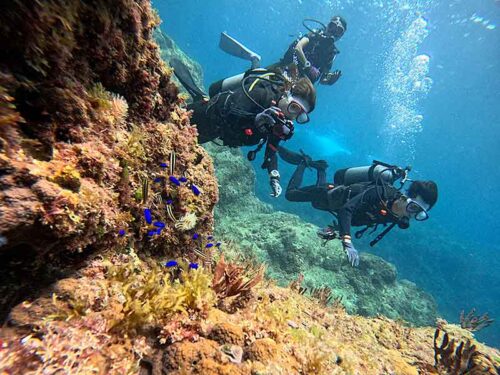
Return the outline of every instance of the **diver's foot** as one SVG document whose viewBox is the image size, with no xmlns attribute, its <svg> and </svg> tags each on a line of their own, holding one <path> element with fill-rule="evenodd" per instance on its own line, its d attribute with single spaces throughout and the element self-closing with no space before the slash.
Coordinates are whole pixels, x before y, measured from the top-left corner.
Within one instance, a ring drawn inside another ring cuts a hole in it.
<svg viewBox="0 0 500 375">
<path fill-rule="evenodd" d="M 310 161 L 308 165 L 313 168 L 319 170 L 325 170 L 328 168 L 328 164 L 326 160 L 318 160 L 316 161 Z"/>
</svg>

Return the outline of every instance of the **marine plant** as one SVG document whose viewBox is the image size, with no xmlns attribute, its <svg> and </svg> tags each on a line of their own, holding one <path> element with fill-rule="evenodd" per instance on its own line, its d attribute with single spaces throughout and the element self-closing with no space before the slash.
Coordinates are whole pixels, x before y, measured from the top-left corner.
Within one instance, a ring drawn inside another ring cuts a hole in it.
<svg viewBox="0 0 500 375">
<path fill-rule="evenodd" d="M 176 277 L 163 267 L 155 263 L 147 264 L 141 261 L 135 261 L 122 265 L 109 265 L 108 274 L 113 286 L 113 291 L 119 295 L 122 302 L 120 309 L 116 315 L 117 319 L 111 324 L 115 329 L 133 331 L 147 326 L 160 324 L 168 318 L 178 313 L 186 313 L 191 310 L 203 311 L 209 308 L 215 301 L 215 295 L 210 286 L 210 275 L 202 269 L 193 269 L 181 261 L 181 277 Z"/>
<path fill-rule="evenodd" d="M 488 313 L 486 313 L 480 316 L 475 316 L 475 307 L 467 315 L 463 309 L 460 315 L 460 326 L 463 328 L 472 332 L 480 331 L 482 329 L 487 327 L 495 321 L 492 319 L 490 319 Z"/>
<path fill-rule="evenodd" d="M 251 289 L 263 280 L 265 268 L 263 265 L 246 276 L 245 270 L 243 267 L 234 263 L 226 263 L 223 254 L 219 259 L 214 271 L 214 275 L 212 281 L 212 287 L 216 293 L 220 300 L 228 297 L 239 296 L 250 293 Z"/>
</svg>

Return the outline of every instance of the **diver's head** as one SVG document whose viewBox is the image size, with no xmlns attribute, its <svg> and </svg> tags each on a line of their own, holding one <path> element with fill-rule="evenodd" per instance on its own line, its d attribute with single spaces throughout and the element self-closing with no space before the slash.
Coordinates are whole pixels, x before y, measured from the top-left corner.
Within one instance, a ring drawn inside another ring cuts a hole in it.
<svg viewBox="0 0 500 375">
<path fill-rule="evenodd" d="M 347 29 L 347 24 L 345 20 L 341 17 L 339 16 L 335 16 L 333 17 L 332 17 L 326 28 L 325 33 L 328 37 L 329 36 L 333 37 L 335 41 L 337 41 L 343 36 Z"/>
<path fill-rule="evenodd" d="M 438 191 L 436 183 L 432 181 L 413 181 L 406 194 L 392 204 L 392 210 L 394 214 L 402 218 L 412 219 L 413 218 L 418 221 L 423 221 L 429 219 L 428 211 L 434 206 L 437 201 L 438 195 Z"/>
<path fill-rule="evenodd" d="M 307 77 L 303 77 L 296 82 L 289 91 L 285 92 L 285 93 L 278 102 L 278 106 L 289 120 L 297 121 L 300 125 L 309 121 L 308 113 L 312 112 L 314 109 L 316 101 L 316 91 L 312 83 Z"/>
</svg>

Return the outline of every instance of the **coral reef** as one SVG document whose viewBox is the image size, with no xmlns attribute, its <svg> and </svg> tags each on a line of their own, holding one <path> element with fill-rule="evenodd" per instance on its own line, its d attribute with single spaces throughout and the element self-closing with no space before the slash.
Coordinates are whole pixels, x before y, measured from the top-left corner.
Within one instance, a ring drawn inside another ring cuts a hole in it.
<svg viewBox="0 0 500 375">
<path fill-rule="evenodd" d="M 61 280 L 37 300 L 20 304 L 10 314 L 9 327 L 0 330 L 0 368 L 3 372 L 30 374 L 63 371 L 71 373 L 122 374 L 126 373 L 169 374 L 201 373 L 206 374 L 386 374 L 439 374 L 496 374 L 500 353 L 475 341 L 470 332 L 454 325 L 440 324 L 446 338 L 440 344 L 434 328 L 412 328 L 384 317 L 370 318 L 349 315 L 339 306 L 325 306 L 315 298 L 306 296 L 290 288 L 280 288 L 268 280 L 253 285 L 250 298 L 230 312 L 217 307 L 224 296 L 217 296 L 210 288 L 210 272 L 202 268 L 176 270 L 158 266 L 155 262 L 140 259 L 134 252 L 127 254 L 115 254 L 106 259 L 97 258 L 81 271 L 81 278 Z M 458 367 L 469 371 L 453 372 Z"/>
<path fill-rule="evenodd" d="M 221 148 L 216 161 L 225 175 L 220 181 L 227 204 L 219 206 L 220 235 L 236 241 L 216 241 L 211 231 L 218 190 L 211 159 L 196 143 L 196 134 L 169 78 L 169 71 L 161 62 L 150 34 L 158 21 L 147 0 L 114 0 L 108 3 L 53 0 L 45 2 L 20 0 L 0 7 L 2 45 L 0 70 L 0 293 L 2 314 L 9 313 L 0 331 L 0 373 L 5 374 L 236 374 L 436 374 L 465 355 L 450 343 L 468 342 L 466 352 L 474 373 L 496 373 L 500 353 L 475 341 L 470 331 L 440 321 L 440 329 L 454 339 L 438 344 L 433 328 L 413 328 L 385 317 L 367 318 L 347 314 L 345 307 L 377 311 L 371 292 L 383 309 L 415 317 L 415 308 L 401 302 L 389 302 L 398 292 L 415 299 L 426 320 L 433 304 L 413 286 L 396 280 L 395 270 L 377 257 L 365 256 L 361 277 L 356 275 L 333 249 L 311 247 L 314 228 L 291 215 L 276 213 L 253 196 L 252 174 L 239 153 Z M 269 260 L 272 274 L 286 281 L 309 265 L 317 264 L 318 278 L 306 272 L 287 288 L 276 286 L 274 281 L 266 278 L 259 258 Z M 240 227 L 242 202 L 259 218 L 257 233 L 246 232 Z M 317 286 L 317 280 L 325 281 L 325 275 L 341 279 L 338 285 Z M 312 291 L 306 294 L 302 282 Z M 309 258 L 300 259 L 310 250 Z"/>
<path fill-rule="evenodd" d="M 211 161 L 204 149 L 196 144 L 196 129 L 189 124 L 188 114 L 181 107 L 177 88 L 170 80 L 170 70 L 161 60 L 158 48 L 152 38 L 153 29 L 160 22 L 148 0 L 115 0 L 109 3 L 53 0 L 48 2 L 34 1 L 5 2 L 0 7 L 0 204 L 0 318 L 4 318 L 9 306 L 19 301 L 23 295 L 69 273 L 91 252 L 131 246 L 144 252 L 181 254 L 194 247 L 188 230 L 210 233 L 213 225 L 212 211 L 218 195 Z M 143 220 L 143 208 L 149 208 L 160 228 Z M 169 174 L 188 181 L 179 186 L 169 183 Z M 171 159 L 175 155 L 168 171 L 162 166 Z M 143 190 L 144 181 L 150 182 L 144 197 Z M 203 194 L 194 194 L 193 185 Z"/>
</svg>

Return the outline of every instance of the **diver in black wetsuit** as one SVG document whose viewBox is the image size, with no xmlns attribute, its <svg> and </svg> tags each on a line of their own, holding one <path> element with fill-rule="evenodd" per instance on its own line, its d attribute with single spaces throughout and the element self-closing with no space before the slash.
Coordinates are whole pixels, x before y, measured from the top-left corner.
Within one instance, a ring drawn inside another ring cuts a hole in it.
<svg viewBox="0 0 500 375">
<path fill-rule="evenodd" d="M 171 64 L 175 70 L 175 74 L 193 98 L 193 103 L 188 105 L 188 109 L 193 111 L 191 122 L 197 126 L 200 144 L 220 138 L 223 144 L 232 147 L 258 145 L 257 149 L 249 153 L 249 159 L 253 160 L 256 152 L 266 145 L 264 161 L 261 167 L 268 169 L 272 191 L 271 196 L 278 197 L 282 190 L 279 182 L 280 176 L 278 171 L 276 151 L 279 143 L 292 137 L 294 131 L 293 120 L 303 124 L 309 121 L 308 114 L 314 109 L 316 98 L 315 88 L 308 78 L 302 78 L 292 84 L 276 73 L 265 70 L 251 70 L 242 75 L 240 81 L 230 89 L 224 88 L 224 80 L 214 83 L 210 89 L 210 99 L 196 86 L 187 68 L 178 60 L 172 60 Z"/>
<path fill-rule="evenodd" d="M 354 266 L 359 265 L 359 256 L 351 241 L 351 226 L 367 226 L 355 235 L 359 238 L 369 227 L 375 227 L 380 224 L 389 226 L 372 242 L 372 246 L 377 242 L 391 229 L 396 225 L 403 229 L 409 228 L 409 219 L 420 221 L 428 219 L 428 212 L 437 201 L 437 185 L 432 181 L 413 181 L 406 192 L 402 192 L 391 184 L 401 177 L 403 184 L 407 177 L 407 169 L 403 169 L 378 162 L 371 166 L 338 170 L 334 175 L 334 184 L 327 184 L 326 179 L 326 173 L 327 165 L 325 161 L 312 161 L 310 157 L 304 154 L 298 154 L 279 146 L 278 151 L 281 158 L 297 167 L 288 185 L 285 196 L 287 200 L 298 202 L 310 202 L 314 208 L 330 212 L 337 217 L 338 223 L 334 226 L 330 226 L 317 233 L 321 238 L 328 240 L 336 238 L 338 231 L 350 263 Z M 309 166 L 317 170 L 317 185 L 301 187 L 304 172 Z"/>
<path fill-rule="evenodd" d="M 341 16 L 334 16 L 326 26 L 318 21 L 309 19 L 304 20 L 304 24 L 310 32 L 304 36 L 299 38 L 292 43 L 279 63 L 272 65 L 270 68 L 280 67 L 285 70 L 289 70 L 293 65 L 298 70 L 301 76 L 307 76 L 314 83 L 319 80 L 320 84 L 327 85 L 333 85 L 341 77 L 341 71 L 337 70 L 330 72 L 334 61 L 339 51 L 336 47 L 335 44 L 344 34 L 347 29 L 347 23 Z M 323 26 L 321 30 L 315 30 L 311 29 L 307 26 L 306 21 L 312 21 L 320 24 Z"/>
</svg>

